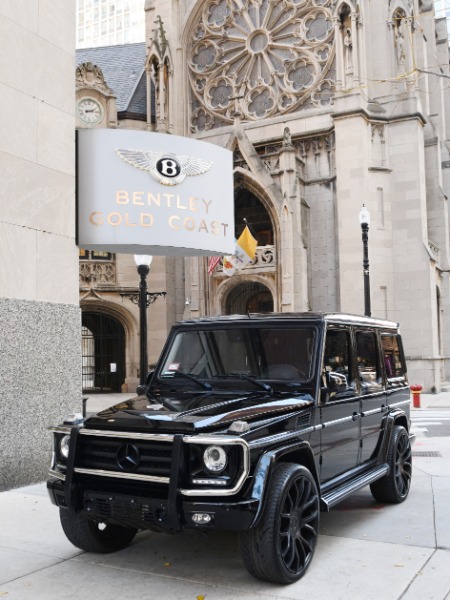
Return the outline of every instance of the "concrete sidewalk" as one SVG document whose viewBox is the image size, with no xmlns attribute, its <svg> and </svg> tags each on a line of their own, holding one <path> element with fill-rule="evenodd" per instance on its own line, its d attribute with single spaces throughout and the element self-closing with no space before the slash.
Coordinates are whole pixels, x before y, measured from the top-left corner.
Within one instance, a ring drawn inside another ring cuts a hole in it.
<svg viewBox="0 0 450 600">
<path fill-rule="evenodd" d="M 176 536 L 147 532 L 138 534 L 131 546 L 114 554 L 96 555 L 79 551 L 67 541 L 60 527 L 58 511 L 48 500 L 45 483 L 0 493 L 0 596 L 13 600 L 69 600 L 83 598 L 133 600 L 141 599 L 194 600 L 242 600 L 450 600 L 450 438 L 431 438 L 419 433 L 415 448 L 413 479 L 409 498 L 402 505 L 388 506 L 375 502 L 368 489 L 364 489 L 331 511 L 321 515 L 321 533 L 313 562 L 304 578 L 290 587 L 267 584 L 254 579 L 247 573 L 240 558 L 237 535 L 229 533 L 204 534 L 188 532 Z M 426 409 L 450 410 L 450 394 L 423 395 L 421 405 Z"/>
</svg>

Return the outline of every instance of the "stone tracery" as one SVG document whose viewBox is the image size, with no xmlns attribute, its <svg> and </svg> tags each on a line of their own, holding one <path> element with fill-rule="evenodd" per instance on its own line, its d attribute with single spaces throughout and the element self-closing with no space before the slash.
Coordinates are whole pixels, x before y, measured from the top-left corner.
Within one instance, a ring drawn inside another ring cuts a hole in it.
<svg viewBox="0 0 450 600">
<path fill-rule="evenodd" d="M 237 114 L 244 120 L 252 121 L 297 110 L 305 105 L 322 106 L 332 104 L 334 95 L 334 79 L 330 73 L 334 57 L 334 34 L 331 19 L 331 0 L 208 0 L 205 4 L 195 26 L 188 63 L 192 103 L 191 127 L 194 132 L 201 131 L 232 122 Z"/>
</svg>

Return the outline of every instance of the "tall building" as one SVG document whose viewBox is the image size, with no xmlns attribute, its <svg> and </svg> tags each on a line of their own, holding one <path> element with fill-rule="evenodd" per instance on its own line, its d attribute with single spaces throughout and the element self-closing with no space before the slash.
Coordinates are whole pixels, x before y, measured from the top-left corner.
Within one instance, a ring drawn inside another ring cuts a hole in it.
<svg viewBox="0 0 450 600">
<path fill-rule="evenodd" d="M 445 18 L 447 26 L 447 30 L 450 38 L 450 0 L 434 0 L 436 18 Z"/>
<path fill-rule="evenodd" d="M 82 48 L 133 43 L 144 41 L 145 29 L 144 0 L 77 0 L 76 17 L 76 42 L 77 48 Z"/>
<path fill-rule="evenodd" d="M 73 80 L 75 17 L 73 4 L 69 2 L 43 3 L 38 0 L 29 0 L 27 4 L 7 2 L 0 5 L 0 50 L 4 58 L 0 76 L 0 170 L 2 177 L 0 198 L 0 491 L 45 479 L 50 460 L 50 440 L 47 428 L 70 413 L 81 409 L 81 375 L 80 312 L 78 296 L 78 251 L 75 241 L 75 169 Z"/>
</svg>

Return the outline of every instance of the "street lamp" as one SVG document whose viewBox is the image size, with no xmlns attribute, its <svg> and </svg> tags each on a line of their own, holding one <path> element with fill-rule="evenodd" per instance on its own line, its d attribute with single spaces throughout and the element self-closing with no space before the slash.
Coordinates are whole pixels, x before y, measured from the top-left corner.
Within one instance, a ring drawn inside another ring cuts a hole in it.
<svg viewBox="0 0 450 600">
<path fill-rule="evenodd" d="M 363 265 L 364 287 L 364 312 L 365 316 L 370 317 L 371 315 L 370 288 L 369 266 L 368 251 L 368 234 L 370 222 L 370 214 L 364 204 L 359 214 L 359 219 L 362 231 L 363 253 Z"/>
<path fill-rule="evenodd" d="M 131 292 L 120 293 L 121 297 L 128 297 L 131 301 L 139 306 L 140 342 L 140 385 L 144 385 L 146 378 L 148 368 L 147 339 L 147 309 L 149 305 L 155 302 L 157 298 L 161 296 L 165 297 L 167 292 L 155 292 L 151 293 L 147 291 L 147 278 L 153 258 L 153 256 L 147 255 L 134 255 L 134 258 L 140 278 L 139 289 L 139 293 Z"/>
</svg>

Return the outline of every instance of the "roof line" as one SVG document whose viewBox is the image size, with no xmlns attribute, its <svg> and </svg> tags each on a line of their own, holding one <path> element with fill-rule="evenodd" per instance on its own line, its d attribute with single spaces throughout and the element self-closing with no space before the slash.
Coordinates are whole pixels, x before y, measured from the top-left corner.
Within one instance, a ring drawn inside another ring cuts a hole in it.
<svg viewBox="0 0 450 600">
<path fill-rule="evenodd" d="M 134 87 L 127 101 L 126 105 L 126 109 L 129 107 L 133 98 L 142 79 L 142 78 L 146 71 L 144 67 L 139 77 L 138 77 Z"/>
</svg>

